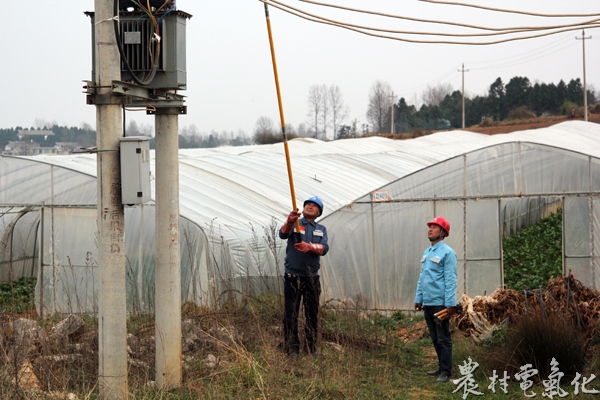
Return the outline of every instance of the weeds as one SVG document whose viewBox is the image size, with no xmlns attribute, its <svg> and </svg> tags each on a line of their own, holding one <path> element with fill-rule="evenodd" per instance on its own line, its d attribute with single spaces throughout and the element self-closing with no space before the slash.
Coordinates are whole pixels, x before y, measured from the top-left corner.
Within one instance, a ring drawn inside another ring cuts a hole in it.
<svg viewBox="0 0 600 400">
<path fill-rule="evenodd" d="M 143 400 L 158 399 L 368 399 L 421 399 L 434 398 L 459 399 L 461 395 L 454 384 L 438 384 L 423 372 L 435 366 L 437 361 L 428 336 L 408 343 L 401 339 L 401 329 L 413 329 L 422 320 L 397 311 L 389 315 L 365 313 L 361 310 L 322 307 L 319 358 L 303 353 L 297 362 L 290 362 L 281 349 L 283 313 L 280 296 L 266 295 L 256 297 L 244 296 L 242 301 L 226 301 L 218 311 L 186 302 L 182 308 L 183 383 L 181 388 L 167 392 L 151 388 L 154 377 L 154 333 L 152 316 L 132 315 L 128 321 L 128 340 L 129 388 L 132 398 Z M 97 320 L 85 317 L 83 328 L 67 335 L 59 335 L 51 329 L 61 319 L 53 316 L 41 321 L 28 321 L 30 335 L 16 336 L 5 323 L 0 333 L 0 355 L 4 363 L 0 371 L 0 398 L 31 399 L 35 398 L 64 399 L 68 393 L 76 394 L 78 399 L 95 399 L 96 393 L 98 355 Z M 498 393 L 494 395 L 487 388 L 494 369 L 501 375 L 507 363 L 490 363 L 491 354 L 505 348 L 507 354 L 516 353 L 507 333 L 497 332 L 494 338 L 496 345 L 480 345 L 456 331 L 453 335 L 454 345 L 454 378 L 460 378 L 459 366 L 470 358 L 480 366 L 474 373 L 475 382 L 487 398 L 520 398 L 522 392 L 516 380 L 509 381 L 509 394 Z M 44 391 L 32 392 L 10 383 L 18 374 L 25 360 L 30 361 Z M 558 324 L 554 320 L 541 327 L 540 320 L 515 326 L 521 336 L 530 331 L 532 338 Z M 566 335 L 562 340 L 542 338 L 552 343 L 552 352 L 565 374 L 568 362 L 558 354 L 557 346 L 566 346 L 568 352 L 576 354 L 568 344 L 574 337 Z M 596 356 L 585 367 L 578 365 L 573 367 L 585 377 L 598 369 L 600 357 Z M 525 352 L 522 359 L 513 359 L 514 365 L 534 361 Z M 532 388 L 539 394 L 545 389 L 540 382 Z M 52 397 L 49 393 L 57 393 L 63 397 Z M 564 331 L 560 326 L 555 332 Z"/>
</svg>

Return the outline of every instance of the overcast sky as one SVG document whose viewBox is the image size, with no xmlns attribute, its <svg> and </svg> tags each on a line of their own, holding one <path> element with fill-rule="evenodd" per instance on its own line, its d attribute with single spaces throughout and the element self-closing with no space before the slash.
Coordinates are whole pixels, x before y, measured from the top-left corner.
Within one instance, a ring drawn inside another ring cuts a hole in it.
<svg viewBox="0 0 600 400">
<path fill-rule="evenodd" d="M 555 83 L 583 77 L 583 58 L 581 29 L 538 38 L 491 45 L 464 45 L 412 43 L 370 36 L 341 28 L 310 21 L 269 6 L 285 121 L 295 126 L 308 121 L 308 91 L 315 84 L 338 85 L 350 112 L 346 123 L 356 119 L 359 124 L 365 123 L 370 90 L 376 80 L 389 83 L 396 96 L 405 98 L 409 104 L 419 104 L 424 89 L 447 83 L 457 90 L 461 89 L 461 64 L 465 69 L 465 91 L 469 97 L 486 94 L 490 84 L 499 76 L 506 84 L 514 76 L 526 76 L 533 82 Z M 94 11 L 94 0 L 53 0 L 3 1 L 2 6 L 4 20 L 0 27 L 0 47 L 2 55 L 0 128 L 29 127 L 42 120 L 68 126 L 95 125 L 95 108 L 85 104 L 82 80 L 91 80 L 91 23 L 84 11 Z M 187 89 L 184 93 L 189 114 L 179 117 L 180 128 L 195 126 L 199 132 L 227 132 L 252 134 L 259 117 L 266 116 L 279 125 L 279 114 L 263 3 L 258 0 L 177 0 L 177 7 L 193 16 L 187 23 Z M 452 22 L 498 28 L 567 24 L 591 20 L 598 17 L 576 18 L 546 18 L 504 13 L 454 5 L 435 4 L 416 0 L 321 0 L 326 3 L 408 17 Z M 328 19 L 372 27 L 418 32 L 479 33 L 484 31 L 439 24 L 388 18 L 311 4 L 298 0 L 283 0 L 286 4 Z M 505 0 L 501 2 L 488 0 L 469 0 L 470 4 L 547 14 L 600 14 L 600 3 L 596 0 Z M 600 89 L 600 37 L 598 29 L 586 29 L 586 52 L 587 84 Z M 154 118 L 142 112 L 127 112 L 127 120 L 153 126 Z M 518 36 L 500 36 L 451 38 L 445 40 L 480 42 Z M 395 34 L 396 37 L 418 40 L 440 40 L 439 36 Z"/>
</svg>

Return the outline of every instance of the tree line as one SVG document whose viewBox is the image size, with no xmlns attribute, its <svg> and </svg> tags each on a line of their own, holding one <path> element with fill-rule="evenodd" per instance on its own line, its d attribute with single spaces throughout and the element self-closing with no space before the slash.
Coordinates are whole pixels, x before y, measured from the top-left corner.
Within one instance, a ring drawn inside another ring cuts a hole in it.
<svg viewBox="0 0 600 400">
<path fill-rule="evenodd" d="M 20 130 L 49 130 L 53 132 L 54 136 L 29 136 L 26 141 L 36 142 L 40 147 L 53 147 L 60 142 L 76 143 L 78 148 L 85 149 L 96 145 L 96 131 L 88 123 L 83 123 L 81 127 L 60 126 L 54 122 L 50 123 L 42 120 L 36 120 L 35 126 L 27 127 L 19 127 L 0 129 L 0 154 L 10 142 L 17 142 L 21 140 L 18 134 Z M 230 132 L 219 132 L 213 131 L 206 133 L 198 131 L 195 125 L 179 129 L 179 148 L 207 148 L 223 146 L 240 146 L 252 144 L 252 138 L 241 131 L 236 133 Z M 150 148 L 155 149 L 154 134 L 154 127 L 149 124 L 138 124 L 133 120 L 128 122 L 125 132 L 126 136 L 146 136 L 151 137 Z"/>
<path fill-rule="evenodd" d="M 404 133 L 419 130 L 426 131 L 448 129 L 460 129 L 462 125 L 462 112 L 463 94 L 448 84 L 429 87 L 421 94 L 421 105 L 409 104 L 403 96 L 396 103 L 390 83 L 377 80 L 370 89 L 366 115 L 367 123 L 361 123 L 356 119 L 348 122 L 349 108 L 345 103 L 340 88 L 336 85 L 314 85 L 309 88 L 307 99 L 308 110 L 306 122 L 294 126 L 288 123 L 285 128 L 288 139 L 299 137 L 311 137 L 324 140 L 358 137 L 376 133 Z M 465 96 L 465 126 L 522 117 L 535 117 L 573 113 L 584 103 L 583 88 L 580 78 L 574 79 L 566 83 L 562 80 L 557 84 L 533 83 L 526 77 L 515 76 L 506 84 L 499 77 L 491 84 L 485 95 L 471 97 Z M 179 148 L 194 148 L 276 143 L 282 141 L 281 128 L 275 125 L 269 117 L 260 116 L 257 121 L 251 138 L 243 132 L 201 132 L 193 125 L 181 128 L 179 134 Z M 0 129 L 0 152 L 11 141 L 18 141 L 18 131 L 22 129 L 44 129 L 53 131 L 54 136 L 30 138 L 43 147 L 52 147 L 58 142 L 76 142 L 82 149 L 96 144 L 96 131 L 86 122 L 80 127 L 68 127 L 36 119 L 36 127 Z M 139 125 L 133 120 L 128 123 L 125 132 L 128 137 L 140 135 L 153 137 L 153 127 L 147 123 Z M 596 104 L 598 99 L 592 86 L 587 89 L 587 104 Z M 154 148 L 153 138 L 149 147 Z"/>
<path fill-rule="evenodd" d="M 580 78 L 572 79 L 568 84 L 562 80 L 557 84 L 536 83 L 532 84 L 528 78 L 515 76 L 506 84 L 498 77 L 490 86 L 486 95 L 471 97 L 465 96 L 465 126 L 476 125 L 487 119 L 489 121 L 500 121 L 525 116 L 536 117 L 574 113 L 578 107 L 582 107 L 584 102 L 583 88 Z M 419 107 L 408 104 L 405 98 L 400 98 L 397 103 L 392 103 L 392 91 L 390 85 L 384 82 L 378 81 L 373 84 L 370 92 L 367 116 L 373 133 L 391 133 L 393 115 L 395 133 L 411 132 L 418 129 L 425 130 L 458 129 L 462 127 L 462 94 L 459 90 L 452 91 L 450 86 L 429 87 L 422 99 L 430 100 Z M 351 126 L 342 125 L 337 137 L 348 137 L 353 130 Z M 587 90 L 587 104 L 595 104 L 597 100 L 594 88 Z"/>
</svg>

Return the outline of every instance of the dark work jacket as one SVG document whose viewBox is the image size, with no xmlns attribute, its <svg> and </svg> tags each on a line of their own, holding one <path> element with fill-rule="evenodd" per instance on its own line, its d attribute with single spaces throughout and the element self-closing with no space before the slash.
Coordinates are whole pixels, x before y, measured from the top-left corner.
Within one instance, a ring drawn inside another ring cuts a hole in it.
<svg viewBox="0 0 600 400">
<path fill-rule="evenodd" d="M 279 231 L 279 237 L 282 239 L 287 239 L 286 255 L 284 263 L 285 269 L 285 273 L 302 276 L 318 276 L 320 267 L 320 256 L 310 251 L 303 253 L 293 247 L 297 242 L 295 230 L 297 226 L 294 224 L 293 232 L 286 234 L 282 233 L 281 228 Z M 313 221 L 309 222 L 304 218 L 300 218 L 299 223 L 300 225 L 302 241 L 309 243 L 319 244 L 323 245 L 323 255 L 327 254 L 329 247 L 326 227 Z"/>
</svg>

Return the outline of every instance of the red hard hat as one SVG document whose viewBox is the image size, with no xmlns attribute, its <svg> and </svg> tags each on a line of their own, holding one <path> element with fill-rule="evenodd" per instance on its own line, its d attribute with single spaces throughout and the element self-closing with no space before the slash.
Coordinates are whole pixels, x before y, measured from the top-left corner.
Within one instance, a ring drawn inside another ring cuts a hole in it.
<svg viewBox="0 0 600 400">
<path fill-rule="evenodd" d="M 448 221 L 442 216 L 437 216 L 429 222 L 428 221 L 427 225 L 429 228 L 431 224 L 435 224 L 439 226 L 445 230 L 447 234 L 447 236 L 449 236 L 450 230 L 450 225 Z"/>
</svg>

